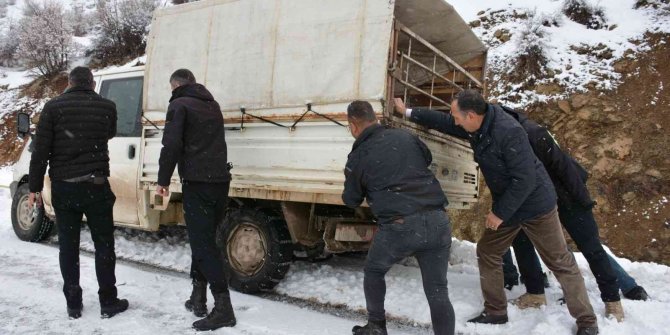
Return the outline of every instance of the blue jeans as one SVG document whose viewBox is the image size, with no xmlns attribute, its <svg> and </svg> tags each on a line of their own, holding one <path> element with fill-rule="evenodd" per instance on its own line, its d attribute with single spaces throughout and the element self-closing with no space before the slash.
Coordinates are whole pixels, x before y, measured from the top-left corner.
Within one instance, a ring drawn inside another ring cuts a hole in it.
<svg viewBox="0 0 670 335">
<path fill-rule="evenodd" d="M 401 219 L 403 223 L 389 223 L 381 224 L 379 229 L 375 236 L 367 257 L 364 272 L 364 287 L 369 321 L 380 321 L 385 320 L 384 300 L 386 291 L 385 275 L 394 264 L 407 257 L 414 255 L 418 261 L 422 276 L 424 290 L 430 307 L 432 324 L 436 335 L 453 335 L 455 326 L 454 310 L 448 296 L 447 273 L 451 242 L 451 225 L 447 214 L 442 210 L 420 212 Z"/>
<path fill-rule="evenodd" d="M 613 269 L 617 277 L 618 282 L 622 293 L 626 293 L 634 288 L 638 286 L 634 278 L 631 277 L 612 256 L 608 253 L 607 255 Z"/>
</svg>

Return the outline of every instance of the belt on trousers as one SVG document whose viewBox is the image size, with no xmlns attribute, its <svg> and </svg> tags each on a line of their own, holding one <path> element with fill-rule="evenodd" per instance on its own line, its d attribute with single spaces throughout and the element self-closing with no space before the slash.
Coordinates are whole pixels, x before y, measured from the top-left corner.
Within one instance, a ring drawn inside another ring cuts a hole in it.
<svg viewBox="0 0 670 335">
<path fill-rule="evenodd" d="M 107 179 L 107 177 L 101 176 L 96 176 L 93 174 L 88 174 L 88 175 L 77 177 L 62 180 L 71 183 L 85 183 L 104 184 Z"/>
</svg>

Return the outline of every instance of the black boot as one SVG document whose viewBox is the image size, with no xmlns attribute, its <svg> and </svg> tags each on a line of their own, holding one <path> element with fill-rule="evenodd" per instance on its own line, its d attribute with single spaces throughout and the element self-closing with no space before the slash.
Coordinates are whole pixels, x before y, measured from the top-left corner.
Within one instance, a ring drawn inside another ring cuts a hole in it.
<svg viewBox="0 0 670 335">
<path fill-rule="evenodd" d="M 193 323 L 193 328 L 199 331 L 205 331 L 214 330 L 223 327 L 232 327 L 236 325 L 236 320 L 230 299 L 230 296 L 228 291 L 222 293 L 214 294 L 214 307 L 210 313 L 204 318 Z"/>
<path fill-rule="evenodd" d="M 64 287 L 63 291 L 66 299 L 68 316 L 73 319 L 81 317 L 82 312 L 83 308 L 82 299 L 82 291 L 81 286 L 78 285 L 74 286 Z"/>
<path fill-rule="evenodd" d="M 190 299 L 185 302 L 185 306 L 187 310 L 193 312 L 194 315 L 198 317 L 203 317 L 207 315 L 207 308 L 206 304 L 207 298 L 207 281 L 199 281 L 193 280 L 192 283 L 193 288 L 191 294 Z"/>
<path fill-rule="evenodd" d="M 504 287 L 510 291 L 514 288 L 512 287 L 519 285 L 519 275 L 515 273 L 504 273 Z"/>
<path fill-rule="evenodd" d="M 599 333 L 598 328 L 599 327 L 578 327 L 578 329 L 576 335 L 595 335 Z"/>
<path fill-rule="evenodd" d="M 484 310 L 481 314 L 476 317 L 469 320 L 467 322 L 473 323 L 492 324 L 504 324 L 508 322 L 508 317 L 505 313 L 505 315 L 493 315 L 489 314 L 485 311 Z"/>
<path fill-rule="evenodd" d="M 649 299 L 649 297 L 647 293 L 644 288 L 640 286 L 637 286 L 632 289 L 628 291 L 623 294 L 625 298 L 632 300 L 636 300 L 645 301 Z"/>
<path fill-rule="evenodd" d="M 101 303 L 101 318 L 110 318 L 128 309 L 129 305 L 128 300 L 115 298 L 105 302 L 105 304 Z"/>
<path fill-rule="evenodd" d="M 354 326 L 352 329 L 352 335 L 387 335 L 386 322 L 385 320 L 379 321 L 375 321 L 369 320 L 365 326 Z"/>
</svg>

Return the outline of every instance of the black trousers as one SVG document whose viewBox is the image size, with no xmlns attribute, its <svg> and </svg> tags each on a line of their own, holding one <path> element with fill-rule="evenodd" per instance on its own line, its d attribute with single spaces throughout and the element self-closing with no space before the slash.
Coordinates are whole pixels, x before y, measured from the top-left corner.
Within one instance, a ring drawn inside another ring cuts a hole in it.
<svg viewBox="0 0 670 335">
<path fill-rule="evenodd" d="M 224 273 L 221 254 L 216 245 L 216 230 L 218 225 L 222 220 L 226 205 L 230 183 L 209 183 L 185 181 L 182 186 L 184 214 L 187 227 L 192 254 L 191 275 L 192 280 L 208 282 L 213 294 L 228 293 L 228 288 L 227 280 Z"/>
<path fill-rule="evenodd" d="M 560 221 L 586 259 L 600 289 L 602 301 L 607 302 L 620 301 L 619 286 L 616 274 L 604 249 L 599 238 L 598 228 L 591 209 L 575 204 L 560 204 L 558 209 Z M 524 232 L 520 231 L 513 243 L 520 274 L 524 280 L 528 293 L 535 294 L 544 294 L 544 286 L 541 268 L 533 245 Z"/>
<path fill-rule="evenodd" d="M 58 229 L 59 250 L 59 257 L 61 272 L 64 282 L 63 290 L 69 307 L 76 308 L 81 302 L 80 274 L 79 259 L 80 236 L 82 217 L 85 213 L 95 249 L 95 266 L 99 289 L 98 293 L 101 305 L 108 305 L 114 303 L 117 297 L 115 270 L 115 262 L 113 208 L 116 199 L 107 181 L 103 184 L 83 183 L 73 183 L 61 181 L 52 181 L 52 201 L 55 211 Z"/>
<path fill-rule="evenodd" d="M 422 212 L 405 217 L 402 224 L 387 223 L 381 225 L 375 236 L 367 257 L 364 273 L 364 289 L 369 320 L 376 321 L 385 320 L 384 300 L 386 292 L 385 275 L 394 264 L 407 257 L 414 255 L 418 261 L 422 276 L 424 291 L 430 307 L 432 324 L 436 335 L 454 335 L 455 321 L 454 310 L 449 298 L 447 283 L 447 273 L 451 242 L 451 225 L 447 215 L 443 210 Z"/>
</svg>

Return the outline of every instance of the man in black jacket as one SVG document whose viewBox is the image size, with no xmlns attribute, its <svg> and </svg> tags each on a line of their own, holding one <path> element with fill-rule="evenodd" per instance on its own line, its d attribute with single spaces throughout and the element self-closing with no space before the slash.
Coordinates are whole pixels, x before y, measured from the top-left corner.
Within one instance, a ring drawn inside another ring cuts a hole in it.
<svg viewBox="0 0 670 335">
<path fill-rule="evenodd" d="M 616 261 L 606 253 L 600 241 L 597 225 L 593 216 L 592 209 L 595 203 L 592 199 L 586 186 L 588 172 L 569 155 L 561 149 L 547 129 L 529 119 L 524 115 L 506 107 L 502 107 L 504 111 L 516 119 L 524 128 L 534 152 L 545 167 L 555 187 L 558 197 L 558 210 L 560 221 L 588 262 L 601 292 L 601 298 L 606 307 L 606 315 L 615 317 L 618 321 L 622 321 L 624 316 L 623 308 L 620 301 L 619 290 L 620 286 L 617 282 L 619 272 L 615 270 L 614 264 L 620 268 Z M 520 307 L 538 307 L 546 304 L 542 273 L 533 245 L 524 232 L 520 231 L 513 243 L 515 253 L 527 292 L 515 302 Z M 626 281 L 627 274 L 622 270 L 622 280 Z M 645 295 L 644 289 L 640 287 L 639 291 Z"/>
<path fill-rule="evenodd" d="M 58 230 L 60 268 L 64 282 L 63 290 L 66 299 L 68 315 L 72 318 L 80 318 L 83 309 L 79 267 L 79 249 L 82 218 L 85 213 L 95 247 L 95 263 L 99 289 L 99 299 L 102 317 L 111 317 L 128 309 L 128 300 L 118 299 L 116 287 L 113 212 L 115 197 L 107 180 L 110 173 L 107 141 L 115 136 L 117 118 L 115 104 L 94 92 L 95 84 L 91 71 L 84 67 L 77 67 L 69 73 L 69 88 L 62 94 L 46 103 L 39 120 L 29 169 L 29 205 L 42 205 L 39 195 L 44 185 L 44 176 L 48 164 L 51 183 L 52 203 L 55 211 Z"/>
<path fill-rule="evenodd" d="M 182 187 L 184 217 L 186 222 L 192 253 L 191 275 L 193 287 L 190 299 L 184 305 L 197 316 L 208 316 L 193 323 L 193 327 L 198 330 L 212 330 L 224 327 L 233 327 L 236 322 L 220 254 L 215 242 L 216 228 L 220 221 L 225 210 L 231 177 L 227 163 L 227 148 L 224 131 L 224 123 L 220 107 L 211 94 L 203 85 L 197 84 L 193 73 L 186 69 L 180 69 L 171 74 L 170 83 L 173 91 L 168 108 L 162 141 L 163 147 L 160 153 L 157 194 L 165 197 L 169 195 L 169 187 L 174 170 L 177 165 Z M 207 282 L 215 300 L 211 313 L 207 314 L 206 299 Z"/>
<path fill-rule="evenodd" d="M 502 257 L 519 231 L 523 229 L 534 243 L 547 266 L 552 270 L 561 284 L 570 313 L 577 321 L 579 335 L 595 334 L 598 330 L 596 318 L 588 298 L 584 282 L 573 255 L 568 250 L 558 217 L 556 206 L 556 194 L 545 169 L 533 153 L 524 130 L 518 122 L 497 106 L 487 104 L 478 91 L 466 90 L 459 93 L 451 103 L 451 113 L 417 109 L 408 111 L 400 99 L 395 100 L 396 111 L 408 115 L 411 121 L 469 141 L 493 198 L 493 206 L 486 219 L 486 230 L 477 245 L 477 252 L 481 286 L 485 302 L 484 312 L 467 322 L 496 324 L 507 323 L 507 302 L 503 286 Z"/>
<path fill-rule="evenodd" d="M 431 152 L 418 137 L 402 130 L 386 129 L 377 122 L 372 106 L 366 101 L 353 101 L 348 108 L 348 120 L 351 133 L 356 139 L 346 165 L 343 201 L 348 207 L 357 208 L 366 199 L 379 225 L 367 257 L 364 273 L 364 289 L 368 313 L 368 324 L 364 326 L 355 326 L 352 331 L 354 335 L 387 335 L 384 305 L 386 289 L 384 277 L 393 264 L 413 254 L 418 261 L 423 279 L 425 293 L 429 303 L 434 332 L 438 335 L 454 334 L 454 311 L 449 299 L 446 279 L 451 241 L 451 225 L 444 208 L 447 204 L 447 200 L 436 178 L 428 168 L 432 160 Z"/>
</svg>

